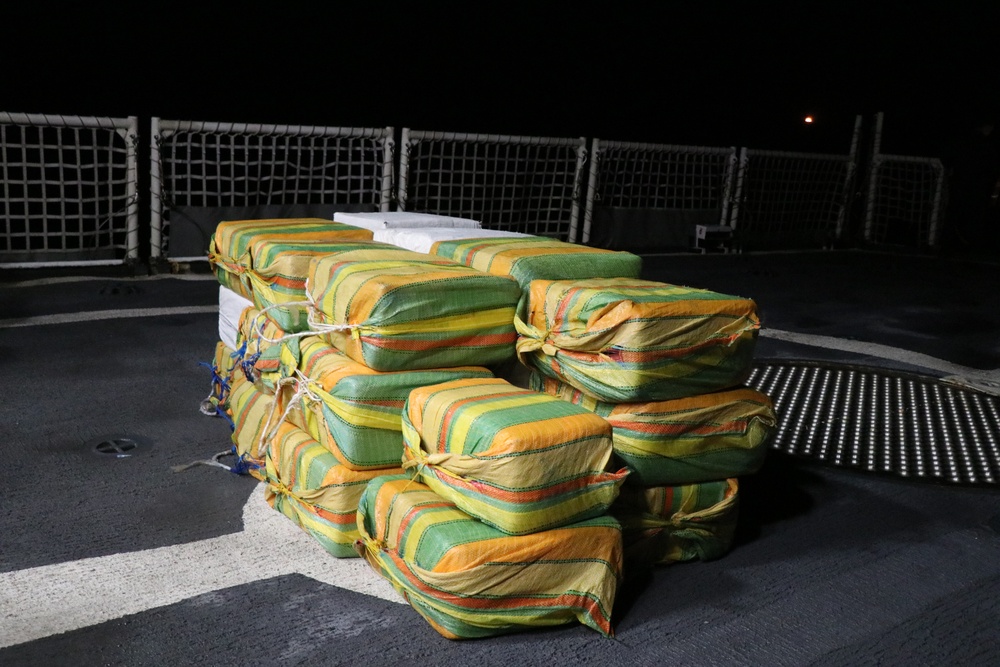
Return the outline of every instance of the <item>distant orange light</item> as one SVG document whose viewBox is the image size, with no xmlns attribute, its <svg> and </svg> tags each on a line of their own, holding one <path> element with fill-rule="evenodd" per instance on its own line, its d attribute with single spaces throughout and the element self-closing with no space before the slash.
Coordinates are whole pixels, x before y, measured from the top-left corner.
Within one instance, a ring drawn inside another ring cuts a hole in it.
<svg viewBox="0 0 1000 667">
<path fill-rule="evenodd" d="M 807 116 L 804 118 L 804 122 L 808 124 L 812 123 L 814 120 L 815 119 L 811 116 Z"/>
</svg>

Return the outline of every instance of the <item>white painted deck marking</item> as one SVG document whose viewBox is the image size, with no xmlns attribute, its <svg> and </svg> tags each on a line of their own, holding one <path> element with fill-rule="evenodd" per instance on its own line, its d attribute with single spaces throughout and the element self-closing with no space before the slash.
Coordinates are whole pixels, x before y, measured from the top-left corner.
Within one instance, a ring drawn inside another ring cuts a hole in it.
<svg viewBox="0 0 1000 667">
<path fill-rule="evenodd" d="M 760 335 L 768 338 L 828 349 L 843 351 L 891 360 L 940 372 L 949 375 L 946 379 L 955 383 L 994 392 L 1000 389 L 1000 369 L 986 370 L 964 366 L 916 352 L 880 344 L 820 335 L 808 334 L 772 329 L 760 329 Z"/>
<path fill-rule="evenodd" d="M 258 484 L 243 509 L 244 531 L 191 543 L 85 559 L 0 574 L 0 648 L 82 628 L 181 601 L 210 592 L 280 576 L 297 573 L 337 587 L 399 603 L 406 604 L 388 582 L 374 572 L 364 559 L 338 559 L 329 554 L 310 536 L 264 501 L 264 484 Z"/>
<path fill-rule="evenodd" d="M 74 323 L 103 320 L 190 314 L 215 313 L 219 310 L 218 305 L 208 305 L 206 306 L 190 306 L 136 309 L 120 309 L 59 314 L 8 319 L 0 320 L 0 329 L 57 324 Z"/>
</svg>

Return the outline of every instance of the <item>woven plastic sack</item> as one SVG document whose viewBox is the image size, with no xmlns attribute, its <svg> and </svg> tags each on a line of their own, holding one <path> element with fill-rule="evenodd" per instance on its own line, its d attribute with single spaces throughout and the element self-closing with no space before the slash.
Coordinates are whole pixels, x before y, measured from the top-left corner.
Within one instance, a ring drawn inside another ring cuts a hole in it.
<svg viewBox="0 0 1000 667">
<path fill-rule="evenodd" d="M 265 499 L 274 508 L 293 521 L 314 538 L 332 555 L 342 558 L 353 558 L 359 555 L 353 543 L 361 538 L 357 526 L 357 513 L 359 501 L 367 483 L 376 476 L 387 474 L 385 470 L 358 472 L 342 466 L 332 454 L 302 430 L 290 423 L 284 422 L 278 428 L 266 453 L 265 475 L 266 479 Z"/>
<path fill-rule="evenodd" d="M 349 241 L 321 242 L 310 239 L 284 239 L 264 236 L 252 241 L 249 247 L 250 266 L 245 270 L 244 279 L 250 289 L 253 303 L 281 328 L 288 332 L 299 332 L 309 330 L 306 286 L 310 261 L 315 258 L 365 249 L 386 249 L 392 246 L 371 241 Z"/>
<path fill-rule="evenodd" d="M 272 396 L 277 390 L 277 383 L 291 372 L 287 365 L 283 366 L 282 353 L 284 348 L 290 349 L 292 361 L 298 358 L 299 339 L 291 336 L 276 323 L 256 308 L 247 308 L 241 313 L 236 341 L 239 346 L 235 352 L 240 372 L 263 392 Z"/>
<path fill-rule="evenodd" d="M 597 401 L 564 383 L 532 373 L 531 387 L 581 406 L 601 416 L 612 425 L 615 455 L 630 469 L 629 484 L 656 486 L 688 484 L 722 479 L 754 473 L 760 468 L 766 456 L 768 442 L 777 423 L 770 398 L 756 390 L 744 387 L 674 400 L 643 403 L 615 404 Z"/>
<path fill-rule="evenodd" d="M 311 311 L 314 318 L 313 329 L 322 332 L 323 337 L 354 360 L 380 371 L 394 371 L 474 365 L 490 366 L 513 358 L 516 335 L 513 326 L 514 309 L 520 294 L 517 284 L 509 278 L 486 274 L 452 262 L 401 249 L 362 251 L 315 259 L 311 264 L 309 280 L 314 306 Z"/>
<path fill-rule="evenodd" d="M 372 240 L 372 231 L 319 218 L 290 218 L 281 219 L 241 220 L 220 222 L 212 236 L 207 256 L 220 283 L 247 298 L 252 298 L 250 286 L 244 275 L 251 266 L 250 247 L 252 242 L 266 236 L 275 240 L 310 240 L 319 242 L 368 241 Z"/>
<path fill-rule="evenodd" d="M 630 403 L 675 399 L 724 389 L 742 384 L 749 374 L 760 323 L 754 301 L 704 290 L 649 281 L 625 279 L 604 279 L 579 281 L 534 281 L 530 287 L 528 320 L 518 321 L 518 359 L 548 377 L 563 381 L 595 399 L 613 403 Z"/>
<path fill-rule="evenodd" d="M 217 341 L 210 368 L 211 372 L 211 387 L 210 392 L 203 403 L 202 411 L 209 415 L 213 411 L 226 413 L 233 384 L 234 376 L 238 369 L 238 356 L 235 351 L 221 341 Z"/>
<path fill-rule="evenodd" d="M 471 238 L 440 241 L 432 246 L 431 253 L 482 271 L 498 275 L 509 275 L 516 280 L 526 293 L 532 280 L 558 280 L 623 277 L 638 278 L 642 267 L 641 257 L 627 252 L 613 251 L 574 244 L 539 236 L 528 236 L 515 238 Z"/>
<path fill-rule="evenodd" d="M 442 636 L 452 639 L 477 638 L 578 621 L 605 635 L 612 635 L 610 617 L 622 569 L 621 531 L 616 521 L 607 515 L 563 527 L 523 536 L 509 536 L 473 518 L 426 487 L 403 476 L 378 477 L 368 485 L 359 503 L 358 523 L 362 538 L 357 547 L 364 557 Z"/>
<path fill-rule="evenodd" d="M 731 479 L 688 485 L 642 489 L 626 487 L 610 511 L 622 524 L 627 560 L 663 564 L 695 560 L 708 560 L 720 557 L 729 551 L 732 545 L 739 512 L 738 493 L 738 479 Z"/>
<path fill-rule="evenodd" d="M 268 436 L 275 425 L 273 406 L 274 397 L 262 392 L 244 377 L 236 372 L 228 404 L 228 413 L 231 417 L 233 426 L 232 441 L 235 445 L 236 455 L 251 475 L 259 479 L 263 479 L 264 456 L 269 442 Z"/>
<path fill-rule="evenodd" d="M 521 535 L 557 527 L 603 514 L 615 498 L 629 471 L 606 472 L 612 452 L 611 425 L 595 414 L 549 395 L 516 387 L 501 379 L 479 380 L 458 380 L 415 390 L 410 394 L 403 417 L 403 468 L 411 470 L 419 480 L 469 514 L 505 532 Z"/>
<path fill-rule="evenodd" d="M 290 411 L 287 418 L 297 424 L 330 451 L 342 465 L 353 470 L 398 467 L 402 459 L 403 441 L 401 433 L 403 408 L 411 391 L 417 388 L 463 378 L 492 378 L 493 374 L 484 367 L 464 367 L 391 372 L 375 371 L 351 359 L 318 337 L 303 337 L 300 342 L 301 358 L 297 366 L 299 377 L 307 377 L 306 386 L 298 395 L 300 409 Z M 291 385 L 282 390 L 282 404 L 287 405 L 299 385 Z"/>
</svg>

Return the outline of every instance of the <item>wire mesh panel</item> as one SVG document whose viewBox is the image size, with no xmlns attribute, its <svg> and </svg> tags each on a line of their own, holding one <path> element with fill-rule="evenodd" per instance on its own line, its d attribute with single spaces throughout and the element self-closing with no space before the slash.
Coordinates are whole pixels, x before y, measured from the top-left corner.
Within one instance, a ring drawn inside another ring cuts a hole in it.
<svg viewBox="0 0 1000 667">
<path fill-rule="evenodd" d="M 757 248 L 786 248 L 827 246 L 841 236 L 851 196 L 854 161 L 853 156 L 742 149 L 737 184 L 737 202 L 733 207 L 730 221 L 742 243 Z"/>
<path fill-rule="evenodd" d="M 872 158 L 865 222 L 865 240 L 873 243 L 925 247 L 933 246 L 937 243 L 939 217 L 944 177 L 943 163 L 935 158 L 930 158 L 877 154 Z"/>
<path fill-rule="evenodd" d="M 656 236 L 669 245 L 672 238 L 684 245 L 695 224 L 724 224 L 727 220 L 736 165 L 736 149 L 606 141 L 594 139 L 582 234 L 583 243 L 594 241 L 601 245 L 656 245 Z"/>
<path fill-rule="evenodd" d="M 121 263 L 138 257 L 136 165 L 137 122 L 135 117 L 125 119 L 9 113 L 0 113 L 0 266 L 8 268 Z"/>
<path fill-rule="evenodd" d="M 400 209 L 476 219 L 485 228 L 530 233 L 571 241 L 576 241 L 571 231 L 577 228 L 583 168 L 586 158 L 586 140 L 490 135 L 427 132 L 403 129 L 398 202 Z"/>
<path fill-rule="evenodd" d="M 351 128 L 172 121 L 154 118 L 152 124 L 151 166 L 152 214 L 151 255 L 180 259 L 203 259 L 208 238 L 220 220 L 237 217 L 329 217 L 337 210 L 386 211 L 390 208 L 393 180 L 393 128 Z"/>
</svg>

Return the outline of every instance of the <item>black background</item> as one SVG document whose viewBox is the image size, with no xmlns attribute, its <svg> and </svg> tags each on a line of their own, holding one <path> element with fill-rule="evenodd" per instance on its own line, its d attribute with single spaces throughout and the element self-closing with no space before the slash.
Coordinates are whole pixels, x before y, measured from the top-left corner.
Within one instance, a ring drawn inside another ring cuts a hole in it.
<svg viewBox="0 0 1000 667">
<path fill-rule="evenodd" d="M 962 3 L 849 2 L 659 2 L 360 2 L 70 3 L 38 2 L 4 7 L 2 19 L 0 109 L 12 112 L 139 117 L 145 133 L 149 115 L 172 119 L 365 127 L 393 126 L 427 130 L 548 136 L 596 136 L 604 139 L 847 153 L 855 116 L 885 112 L 884 151 L 912 155 L 941 155 L 958 136 L 997 114 L 996 35 L 1000 10 Z M 811 126 L 801 122 L 806 113 L 817 117 Z"/>
</svg>

